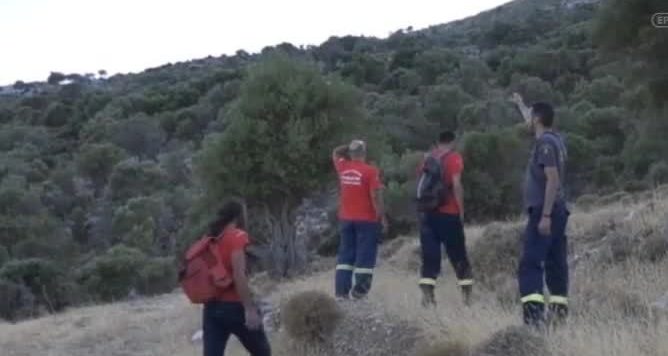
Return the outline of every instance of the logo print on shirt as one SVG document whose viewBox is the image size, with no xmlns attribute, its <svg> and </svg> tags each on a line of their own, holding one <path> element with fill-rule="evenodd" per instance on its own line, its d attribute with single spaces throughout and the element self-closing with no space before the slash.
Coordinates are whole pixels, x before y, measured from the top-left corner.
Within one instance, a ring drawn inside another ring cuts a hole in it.
<svg viewBox="0 0 668 356">
<path fill-rule="evenodd" d="M 352 170 L 346 170 L 342 172 L 340 176 L 341 182 L 344 185 L 350 185 L 361 186 L 362 184 L 362 173 L 356 170 L 350 169 Z"/>
</svg>

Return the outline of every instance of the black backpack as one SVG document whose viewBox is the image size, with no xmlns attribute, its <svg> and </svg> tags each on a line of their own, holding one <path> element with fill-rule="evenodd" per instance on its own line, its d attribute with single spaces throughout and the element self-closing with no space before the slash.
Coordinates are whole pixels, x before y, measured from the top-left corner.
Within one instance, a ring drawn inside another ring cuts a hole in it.
<svg viewBox="0 0 668 356">
<path fill-rule="evenodd" d="M 445 168 L 442 163 L 444 159 L 449 153 L 442 153 L 438 155 L 429 154 L 425 160 L 417 184 L 417 190 L 416 203 L 418 211 L 423 212 L 429 212 L 434 211 L 446 203 L 450 187 L 446 185 L 443 178 L 444 176 Z"/>
</svg>

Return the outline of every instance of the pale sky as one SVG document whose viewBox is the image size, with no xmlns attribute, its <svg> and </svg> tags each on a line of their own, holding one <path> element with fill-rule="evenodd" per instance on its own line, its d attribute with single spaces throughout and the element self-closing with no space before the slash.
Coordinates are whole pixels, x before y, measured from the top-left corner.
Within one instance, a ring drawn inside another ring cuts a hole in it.
<svg viewBox="0 0 668 356">
<path fill-rule="evenodd" d="M 51 71 L 82 74 L 105 69 L 111 74 L 135 72 L 173 62 L 234 53 L 239 49 L 256 53 L 266 46 L 289 42 L 296 46 L 322 43 L 331 36 L 358 35 L 386 37 L 393 31 L 410 26 L 418 29 L 467 17 L 509 1 L 506 0 L 415 0 L 411 1 L 349 0 L 325 1 L 309 0 L 243 0 L 237 1 L 215 0 L 0 0 L 0 86 L 20 81 L 46 80 Z"/>
</svg>

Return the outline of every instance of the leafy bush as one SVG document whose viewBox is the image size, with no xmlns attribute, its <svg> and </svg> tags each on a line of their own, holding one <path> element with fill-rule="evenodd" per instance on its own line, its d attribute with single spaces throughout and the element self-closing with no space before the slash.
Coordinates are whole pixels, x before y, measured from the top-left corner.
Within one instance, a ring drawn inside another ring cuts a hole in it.
<svg viewBox="0 0 668 356">
<path fill-rule="evenodd" d="M 34 297 L 28 288 L 12 281 L 0 278 L 0 319 L 4 319 L 10 321 L 14 321 L 18 319 L 28 317 L 34 314 L 35 308 L 35 302 Z"/>
<path fill-rule="evenodd" d="M 83 146 L 77 160 L 77 164 L 80 172 L 93 181 L 96 187 L 100 188 L 105 185 L 115 165 L 121 161 L 124 157 L 124 153 L 121 149 L 114 145 L 109 143 L 97 143 Z"/>
<path fill-rule="evenodd" d="M 134 159 L 131 159 L 121 162 L 115 166 L 111 175 L 109 185 L 113 200 L 126 200 L 134 197 L 150 195 L 162 189 L 166 186 L 166 180 L 163 172 L 157 164 L 151 161 L 141 161 Z"/>
<path fill-rule="evenodd" d="M 52 262 L 44 259 L 34 258 L 21 260 L 13 260 L 5 264 L 0 271 L 0 278 L 25 286 L 35 298 L 35 304 L 51 312 L 60 311 L 71 303 L 72 299 L 71 290 L 71 284 L 66 281 L 64 272 Z"/>
<path fill-rule="evenodd" d="M 502 218 L 515 215 L 521 206 L 522 167 L 524 167 L 528 154 L 522 146 L 514 131 L 507 130 L 502 131 L 481 133 L 477 132 L 466 134 L 463 138 L 463 152 L 465 168 L 463 175 L 464 188 L 466 192 L 465 199 L 465 204 L 468 216 L 480 219 Z"/>
<path fill-rule="evenodd" d="M 7 248 L 1 245 L 0 246 L 0 268 L 2 268 L 4 264 L 8 262 L 10 258 L 9 252 L 8 252 Z"/>
<path fill-rule="evenodd" d="M 668 183 L 668 163 L 665 161 L 661 161 L 656 163 L 651 166 L 647 176 L 647 180 L 655 187 L 663 184 Z"/>
<path fill-rule="evenodd" d="M 92 260 L 79 271 L 78 280 L 87 290 L 88 294 L 96 299 L 104 301 L 111 301 L 126 298 L 132 289 L 137 286 L 140 279 L 140 273 L 138 273 L 145 262 L 146 256 L 139 250 L 121 245 L 116 245 L 110 249 L 104 254 Z M 150 275 L 152 271 L 147 271 L 146 276 Z"/>
<path fill-rule="evenodd" d="M 409 228 L 415 225 L 416 217 L 414 201 L 418 169 L 424 153 L 409 151 L 400 156 L 390 155 L 384 156 L 381 165 L 384 181 L 386 182 L 385 197 L 386 211 L 394 223 L 396 229 L 406 232 L 406 228 Z"/>
<path fill-rule="evenodd" d="M 138 291 L 144 295 L 154 295 L 162 293 L 166 293 L 172 291 L 176 285 L 176 278 L 177 274 L 176 261 L 172 258 L 167 257 L 163 258 L 155 258 L 150 260 L 143 265 L 139 272 Z"/>
<path fill-rule="evenodd" d="M 291 217 L 302 198 L 326 185 L 331 169 L 331 149 L 348 140 L 351 134 L 360 135 L 367 119 L 356 90 L 338 79 L 323 76 L 313 65 L 278 56 L 262 62 L 251 70 L 232 113 L 229 127 L 222 134 L 210 136 L 196 160 L 196 170 L 205 187 L 207 202 L 219 201 L 231 196 L 242 196 L 251 207 L 262 207 L 261 213 L 274 232 L 271 242 L 276 248 L 272 249 L 276 263 L 274 270 L 277 274 L 286 275 L 304 267 L 306 254 L 303 245 L 295 241 L 294 222 Z"/>
<path fill-rule="evenodd" d="M 293 295 L 281 310 L 282 322 L 288 334 L 295 339 L 306 342 L 321 342 L 329 339 L 337 327 L 343 316 L 342 312 L 334 299 L 327 294 L 317 291 L 309 291 Z"/>
<path fill-rule="evenodd" d="M 147 253 L 151 252 L 157 235 L 158 225 L 164 203 L 162 200 L 155 197 L 140 197 L 129 199 L 126 204 L 117 208 L 114 214 L 112 222 L 112 233 L 123 243 L 129 247 L 137 248 Z"/>
</svg>

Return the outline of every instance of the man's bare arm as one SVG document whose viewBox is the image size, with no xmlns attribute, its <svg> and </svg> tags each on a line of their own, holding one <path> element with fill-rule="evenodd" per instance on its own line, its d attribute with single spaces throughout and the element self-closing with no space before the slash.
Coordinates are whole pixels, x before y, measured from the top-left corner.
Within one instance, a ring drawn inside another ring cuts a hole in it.
<svg viewBox="0 0 668 356">
<path fill-rule="evenodd" d="M 546 184 L 545 199 L 542 213 L 544 217 L 552 215 L 552 210 L 555 202 L 558 190 L 560 184 L 560 180 L 559 173 L 557 167 L 545 167 L 545 172 L 547 180 Z"/>
<path fill-rule="evenodd" d="M 461 216 L 463 217 L 464 215 L 464 190 L 463 185 L 461 179 L 461 174 L 455 174 L 457 175 L 453 175 L 453 189 L 455 197 L 456 200 L 459 207 Z"/>
<path fill-rule="evenodd" d="M 372 190 L 371 195 L 372 201 L 377 215 L 378 221 L 382 224 L 383 233 L 386 233 L 388 228 L 388 224 L 385 213 L 385 208 L 383 196 L 383 188 L 378 188 L 380 189 Z"/>
<path fill-rule="evenodd" d="M 239 250 L 232 253 L 231 257 L 233 269 L 233 275 L 234 285 L 246 310 L 250 310 L 254 308 L 254 305 L 248 279 L 246 272 L 246 258 L 244 250 Z"/>
<path fill-rule="evenodd" d="M 382 188 L 380 189 L 372 190 L 371 194 L 374 207 L 375 210 L 379 219 L 382 219 L 385 215 L 385 209 L 383 196 L 383 192 Z"/>
<path fill-rule="evenodd" d="M 347 159 L 347 153 L 348 149 L 347 145 L 342 145 L 335 148 L 332 153 L 332 160 L 336 161 L 337 160 L 343 158 L 343 159 Z"/>
<path fill-rule="evenodd" d="M 529 123 L 531 119 L 531 109 L 527 106 L 525 104 L 522 96 L 518 93 L 514 93 L 512 97 L 511 96 L 511 101 L 516 104 L 521 113 L 523 118 L 526 123 Z"/>
</svg>

